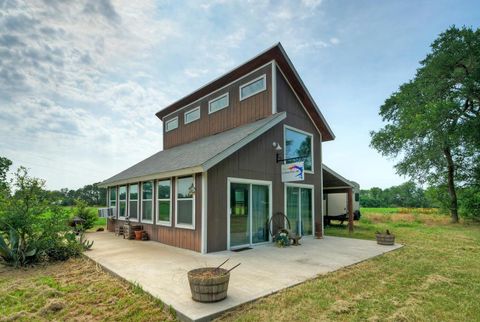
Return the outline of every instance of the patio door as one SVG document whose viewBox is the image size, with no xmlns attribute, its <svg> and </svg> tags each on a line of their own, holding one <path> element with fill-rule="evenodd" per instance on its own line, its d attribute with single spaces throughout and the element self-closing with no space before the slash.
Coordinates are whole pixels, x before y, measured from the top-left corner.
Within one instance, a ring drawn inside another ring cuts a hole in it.
<svg viewBox="0 0 480 322">
<path fill-rule="evenodd" d="M 250 182 L 239 178 L 237 182 L 232 179 L 229 184 L 229 248 L 238 248 L 266 242 L 269 242 L 269 230 L 267 226 L 270 217 L 271 209 L 271 184 L 255 181 Z"/>
<path fill-rule="evenodd" d="M 286 215 L 289 220 L 291 231 L 301 235 L 313 235 L 313 188 L 304 186 L 290 185 L 286 185 Z"/>
</svg>

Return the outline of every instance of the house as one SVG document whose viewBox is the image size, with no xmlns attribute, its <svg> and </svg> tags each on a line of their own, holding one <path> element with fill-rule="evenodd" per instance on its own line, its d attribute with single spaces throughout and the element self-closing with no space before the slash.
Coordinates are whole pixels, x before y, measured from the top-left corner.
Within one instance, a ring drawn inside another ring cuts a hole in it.
<svg viewBox="0 0 480 322">
<path fill-rule="evenodd" d="M 102 182 L 101 186 L 108 187 L 108 206 L 114 208 L 114 220 L 109 222 L 108 229 L 112 231 L 115 225 L 122 225 L 127 216 L 131 222 L 139 222 L 152 240 L 178 247 L 206 253 L 257 245 L 271 241 L 270 231 L 269 218 L 279 212 L 286 213 L 292 230 L 302 235 L 323 236 L 322 208 L 325 188 L 348 192 L 351 207 L 352 183 L 322 165 L 322 143 L 333 140 L 335 136 L 298 74 L 280 43 L 159 111 L 156 115 L 163 123 L 163 150 Z M 298 175 L 299 179 L 292 181 L 291 174 Z"/>
</svg>

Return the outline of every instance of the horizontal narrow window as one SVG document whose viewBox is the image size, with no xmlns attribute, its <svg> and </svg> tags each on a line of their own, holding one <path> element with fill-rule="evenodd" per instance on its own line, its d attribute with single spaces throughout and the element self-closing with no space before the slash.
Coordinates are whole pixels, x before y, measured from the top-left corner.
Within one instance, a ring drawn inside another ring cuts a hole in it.
<svg viewBox="0 0 480 322">
<path fill-rule="evenodd" d="M 171 179 L 158 181 L 157 188 L 157 223 L 171 225 L 171 180 Z"/>
<path fill-rule="evenodd" d="M 266 90 L 266 75 L 262 75 L 262 76 L 253 80 L 248 83 L 241 86 L 240 87 L 240 100 L 242 100 L 252 96 L 265 90 Z"/>
<path fill-rule="evenodd" d="M 209 102 L 209 113 L 213 113 L 229 106 L 229 95 L 230 94 L 226 93 L 221 96 L 214 99 Z"/>
<path fill-rule="evenodd" d="M 152 217 L 153 211 L 153 182 L 149 181 L 151 182 L 144 182 L 142 185 L 142 218 L 141 216 L 142 222 L 146 222 L 149 223 L 153 222 L 153 215 Z"/>
<path fill-rule="evenodd" d="M 128 215 L 130 220 L 138 220 L 138 201 L 139 197 L 138 192 L 138 184 L 134 184 L 129 186 L 129 198 Z"/>
<path fill-rule="evenodd" d="M 122 186 L 120 187 L 119 188 L 119 216 L 120 218 L 124 218 L 126 215 L 126 208 L 127 191 L 126 186 Z"/>
<path fill-rule="evenodd" d="M 195 190 L 194 181 L 194 176 L 189 177 L 177 178 L 177 187 L 176 220 L 176 226 L 186 228 L 195 228 L 195 221 L 194 216 L 195 212 L 194 205 L 194 194 Z"/>
<path fill-rule="evenodd" d="M 178 128 L 178 117 L 174 117 L 176 118 L 171 119 L 167 121 L 166 120 L 165 128 L 166 132 L 173 130 L 177 128 Z"/>
<path fill-rule="evenodd" d="M 185 112 L 184 117 L 184 123 L 187 124 L 199 119 L 200 119 L 200 106 L 197 107 L 189 111 Z"/>
</svg>

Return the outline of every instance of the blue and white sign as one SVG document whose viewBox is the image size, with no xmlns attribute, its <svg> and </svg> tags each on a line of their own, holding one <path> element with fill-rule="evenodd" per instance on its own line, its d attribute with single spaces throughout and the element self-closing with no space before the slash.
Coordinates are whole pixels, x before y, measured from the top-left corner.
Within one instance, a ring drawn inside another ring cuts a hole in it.
<svg viewBox="0 0 480 322">
<path fill-rule="evenodd" d="M 282 182 L 303 181 L 304 179 L 304 162 L 302 161 L 303 162 L 298 162 L 286 164 L 281 165 L 281 170 Z"/>
</svg>

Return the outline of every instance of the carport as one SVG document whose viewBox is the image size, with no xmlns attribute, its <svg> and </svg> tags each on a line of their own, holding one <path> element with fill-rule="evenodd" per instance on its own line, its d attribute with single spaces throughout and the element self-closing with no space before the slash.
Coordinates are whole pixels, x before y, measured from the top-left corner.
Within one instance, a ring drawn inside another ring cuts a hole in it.
<svg viewBox="0 0 480 322">
<path fill-rule="evenodd" d="M 330 193 L 347 193 L 347 201 L 348 223 L 349 231 L 353 233 L 353 189 L 358 189 L 359 185 L 352 181 L 348 180 L 324 164 L 322 164 L 323 191 L 324 197 Z"/>
</svg>

